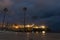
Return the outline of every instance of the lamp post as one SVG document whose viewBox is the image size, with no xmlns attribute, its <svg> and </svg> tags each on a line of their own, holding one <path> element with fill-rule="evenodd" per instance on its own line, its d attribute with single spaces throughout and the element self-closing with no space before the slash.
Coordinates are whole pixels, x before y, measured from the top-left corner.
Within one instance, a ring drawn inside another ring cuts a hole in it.
<svg viewBox="0 0 60 40">
<path fill-rule="evenodd" d="M 27 8 L 25 7 L 23 8 L 24 14 L 24 27 L 25 29 L 26 21 L 26 12 Z"/>
<path fill-rule="evenodd" d="M 2 26 L 2 31 L 5 27 L 5 22 L 6 14 L 8 11 L 8 9 L 6 8 L 3 9 L 4 14 L 3 15 Z"/>
</svg>

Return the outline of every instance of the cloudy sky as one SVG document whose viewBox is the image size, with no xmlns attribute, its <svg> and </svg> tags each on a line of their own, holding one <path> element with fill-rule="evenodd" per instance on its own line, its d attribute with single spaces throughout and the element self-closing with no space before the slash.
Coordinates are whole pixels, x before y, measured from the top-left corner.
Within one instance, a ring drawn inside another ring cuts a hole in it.
<svg viewBox="0 0 60 40">
<path fill-rule="evenodd" d="M 60 30 L 60 0 L 0 0 L 0 22 L 2 22 L 3 18 L 3 12 L 4 14 L 3 10 L 5 7 L 8 8 L 8 13 L 6 15 L 5 22 L 12 23 L 23 24 L 24 20 L 23 22 L 24 18 L 23 14 L 24 16 L 24 13 L 23 8 L 26 7 L 27 9 L 25 13 L 26 13 L 26 23 L 28 23 L 33 24 L 31 23 L 39 24 L 43 24 L 49 26 L 53 31 L 53 29 L 56 30 Z"/>
</svg>

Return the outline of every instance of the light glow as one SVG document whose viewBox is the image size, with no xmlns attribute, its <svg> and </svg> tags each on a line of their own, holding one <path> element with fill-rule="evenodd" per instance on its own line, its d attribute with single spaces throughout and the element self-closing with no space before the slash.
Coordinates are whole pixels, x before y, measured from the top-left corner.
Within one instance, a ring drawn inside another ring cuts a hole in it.
<svg viewBox="0 0 60 40">
<path fill-rule="evenodd" d="M 42 30 L 43 29 L 47 28 L 45 26 L 41 26 Z"/>
<path fill-rule="evenodd" d="M 20 27 L 18 25 L 14 26 L 16 25 L 13 25 L 13 28 L 18 29 Z"/>
<path fill-rule="evenodd" d="M 31 25 L 27 25 L 24 27 L 30 28 L 33 26 Z"/>
<path fill-rule="evenodd" d="M 40 27 L 36 26 L 34 27 L 32 27 L 38 29 Z"/>
<path fill-rule="evenodd" d="M 25 26 L 29 28 L 30 26 L 31 25 L 27 25 Z"/>
<path fill-rule="evenodd" d="M 16 26 L 14 27 L 17 29 L 20 27 Z"/>
</svg>

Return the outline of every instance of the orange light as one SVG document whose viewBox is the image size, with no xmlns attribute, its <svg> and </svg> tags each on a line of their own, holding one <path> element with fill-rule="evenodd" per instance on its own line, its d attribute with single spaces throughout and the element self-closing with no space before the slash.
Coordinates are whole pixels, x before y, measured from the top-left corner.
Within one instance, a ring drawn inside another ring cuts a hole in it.
<svg viewBox="0 0 60 40">
<path fill-rule="evenodd" d="M 17 26 L 13 25 L 13 28 L 18 29 L 19 28 L 18 24 Z"/>
<path fill-rule="evenodd" d="M 20 27 L 16 26 L 14 27 L 17 29 Z"/>
</svg>

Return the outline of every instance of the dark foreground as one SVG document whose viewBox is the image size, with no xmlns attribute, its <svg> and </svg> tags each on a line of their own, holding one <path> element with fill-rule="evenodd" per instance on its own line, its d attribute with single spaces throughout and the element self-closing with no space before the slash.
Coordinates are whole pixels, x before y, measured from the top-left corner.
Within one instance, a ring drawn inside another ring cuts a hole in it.
<svg viewBox="0 0 60 40">
<path fill-rule="evenodd" d="M 48 33 L 44 34 L 36 32 L 37 33 L 31 32 L 33 33 L 25 32 L 10 32 L 6 31 L 8 32 L 0 32 L 0 40 L 60 40 L 60 33 Z"/>
</svg>

